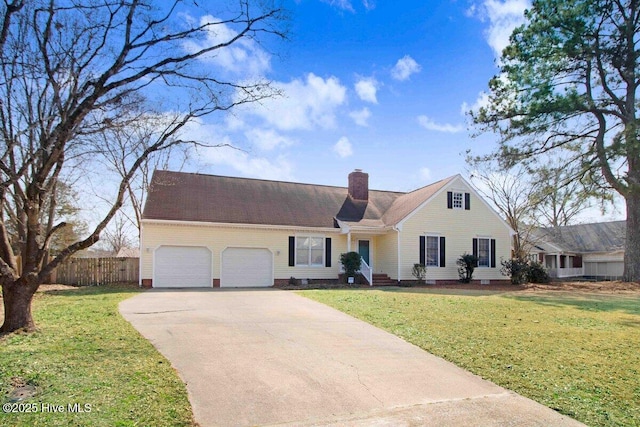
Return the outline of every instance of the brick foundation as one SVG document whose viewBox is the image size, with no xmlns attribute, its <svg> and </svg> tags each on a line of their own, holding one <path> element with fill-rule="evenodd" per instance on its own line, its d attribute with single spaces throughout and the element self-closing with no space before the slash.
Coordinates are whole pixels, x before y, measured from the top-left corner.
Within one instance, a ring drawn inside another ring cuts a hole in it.
<svg viewBox="0 0 640 427">
<path fill-rule="evenodd" d="M 220 279 L 213 279 L 213 287 L 216 288 L 220 288 Z"/>
<path fill-rule="evenodd" d="M 427 283 L 423 285 L 426 286 L 432 285 L 439 286 L 454 285 L 463 286 L 467 285 L 474 286 L 496 286 L 511 285 L 511 281 L 508 279 L 490 279 L 488 284 L 482 284 L 480 280 L 473 280 L 469 283 L 463 283 L 458 280 L 435 280 L 435 283 L 431 282 L 427 279 Z M 419 284 L 416 280 L 404 280 L 399 283 L 400 286 L 404 285 L 407 286 L 415 286 Z"/>
<path fill-rule="evenodd" d="M 152 279 L 142 279 L 142 287 L 147 289 L 152 288 Z"/>
</svg>

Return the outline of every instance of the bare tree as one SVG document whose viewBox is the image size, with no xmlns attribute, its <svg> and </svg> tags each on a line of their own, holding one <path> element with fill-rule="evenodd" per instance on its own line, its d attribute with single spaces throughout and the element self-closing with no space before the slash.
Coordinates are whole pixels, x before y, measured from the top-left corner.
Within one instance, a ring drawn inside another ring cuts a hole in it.
<svg viewBox="0 0 640 427">
<path fill-rule="evenodd" d="M 137 159 L 157 138 L 158 129 L 163 129 L 172 118 L 164 114 L 145 111 L 123 126 L 109 128 L 98 135 L 94 135 L 96 152 L 100 153 L 105 167 L 112 171 L 121 179 L 125 177 L 128 172 L 131 159 Z M 138 228 L 138 237 L 141 226 L 142 212 L 148 191 L 152 174 L 157 169 L 168 169 L 170 165 L 175 169 L 180 170 L 189 157 L 192 146 L 200 144 L 192 140 L 190 144 L 171 145 L 167 149 L 150 154 L 140 165 L 137 172 L 127 181 L 127 201 L 133 212 L 133 218 L 128 218 Z M 209 145 L 209 147 L 217 147 L 220 145 Z M 178 139 L 177 134 L 173 139 Z"/>
<path fill-rule="evenodd" d="M 515 258 L 524 259 L 541 236 L 536 230 L 542 228 L 570 225 L 580 213 L 592 206 L 595 200 L 599 200 L 603 203 L 612 199 L 607 189 L 599 187 L 597 183 L 589 181 L 587 176 L 581 181 L 574 178 L 579 174 L 573 169 L 577 166 L 569 159 L 551 159 L 541 156 L 534 162 L 527 164 L 519 163 L 508 165 L 501 162 L 499 157 L 489 156 L 471 156 L 468 151 L 466 159 L 470 169 L 471 181 L 475 188 L 494 205 L 516 234 L 513 242 Z"/>
<path fill-rule="evenodd" d="M 473 157 L 468 154 L 467 159 L 472 186 L 488 200 L 489 200 L 516 233 L 513 237 L 513 249 L 515 258 L 524 259 L 529 252 L 532 242 L 531 233 L 534 228 L 532 217 L 532 200 L 537 191 L 537 187 L 533 185 L 528 178 L 527 170 L 521 166 L 516 166 L 509 168 L 502 167 L 496 162 L 486 158 Z"/>
<path fill-rule="evenodd" d="M 538 188 L 532 199 L 532 205 L 537 225 L 545 227 L 554 227 L 570 225 L 575 222 L 577 216 L 586 209 L 595 205 L 598 199 L 602 211 L 606 210 L 607 204 L 613 201 L 612 195 L 608 188 L 603 188 L 595 182 L 591 181 L 588 175 L 582 175 L 576 170 L 578 166 L 569 159 L 558 158 L 540 166 L 535 166 L 531 171 L 532 180 Z"/>
<path fill-rule="evenodd" d="M 203 66 L 201 59 L 215 54 L 242 40 L 260 40 L 272 36 L 280 40 L 285 34 L 279 28 L 284 17 L 281 8 L 240 0 L 234 13 L 224 9 L 219 18 L 212 18 L 196 4 L 177 0 L 159 3 L 143 0 L 34 0 L 30 2 L 13 1 L 0 6 L 0 189 L 2 196 L 0 216 L 0 280 L 3 289 L 4 319 L 0 332 L 35 329 L 30 309 L 32 297 L 39 286 L 53 269 L 76 252 L 89 247 L 98 241 L 101 233 L 122 206 L 131 180 L 145 161 L 154 153 L 189 142 L 179 138 L 181 129 L 192 120 L 215 112 L 226 111 L 238 105 L 258 101 L 276 94 L 267 80 L 238 81 L 215 74 L 215 67 Z M 44 259 L 53 238 L 68 225 L 63 220 L 48 227 L 42 219 L 42 210 L 61 177 L 80 162 L 91 162 L 105 150 L 98 149 L 93 137 L 109 129 L 130 125 L 135 118 L 160 103 L 171 115 L 142 150 L 133 150 L 123 166 L 126 172 L 119 181 L 106 213 L 86 236 L 64 247 L 50 260 Z M 4 217 L 7 205 L 15 210 L 20 241 L 13 247 Z M 196 11 L 203 19 L 186 19 L 187 13 Z M 22 257 L 22 271 L 18 269 L 17 255 Z"/>
<path fill-rule="evenodd" d="M 120 211 L 114 218 L 109 227 L 104 230 L 102 238 L 103 243 L 106 250 L 116 255 L 124 248 L 128 248 L 132 246 L 132 241 L 130 233 L 128 229 L 130 224 L 129 220 L 122 215 Z"/>
</svg>

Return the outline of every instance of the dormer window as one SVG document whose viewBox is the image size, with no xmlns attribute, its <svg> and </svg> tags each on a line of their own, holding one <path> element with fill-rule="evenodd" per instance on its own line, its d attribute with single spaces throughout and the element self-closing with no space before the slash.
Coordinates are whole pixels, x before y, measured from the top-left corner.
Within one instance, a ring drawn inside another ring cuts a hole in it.
<svg viewBox="0 0 640 427">
<path fill-rule="evenodd" d="M 451 191 L 447 193 L 447 208 L 450 209 L 470 210 L 470 193 L 467 193 L 459 191 Z"/>
<path fill-rule="evenodd" d="M 463 203 L 464 203 L 463 193 L 455 192 L 453 192 L 453 208 L 456 209 L 463 209 L 464 207 Z"/>
</svg>

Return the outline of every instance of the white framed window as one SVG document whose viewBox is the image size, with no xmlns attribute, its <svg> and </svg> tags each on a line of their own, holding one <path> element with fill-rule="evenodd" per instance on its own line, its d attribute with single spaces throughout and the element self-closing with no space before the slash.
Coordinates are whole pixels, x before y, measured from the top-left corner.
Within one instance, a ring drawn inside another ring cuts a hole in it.
<svg viewBox="0 0 640 427">
<path fill-rule="evenodd" d="M 440 240 L 439 236 L 432 236 L 426 235 L 425 260 L 425 266 L 433 266 L 438 267 L 440 266 L 440 262 L 439 258 L 440 254 Z"/>
<path fill-rule="evenodd" d="M 478 250 L 477 254 L 478 258 L 478 267 L 490 267 L 491 259 L 490 260 L 491 254 L 491 238 L 478 238 Z"/>
<path fill-rule="evenodd" d="M 460 192 L 453 192 L 453 208 L 456 209 L 463 209 L 464 207 L 464 193 Z"/>
<path fill-rule="evenodd" d="M 309 236 L 296 236 L 296 250 L 295 248 L 296 257 L 295 266 L 317 266 L 321 267 L 325 265 L 325 259 L 324 261 L 325 251 L 324 245 L 325 237 Z"/>
</svg>

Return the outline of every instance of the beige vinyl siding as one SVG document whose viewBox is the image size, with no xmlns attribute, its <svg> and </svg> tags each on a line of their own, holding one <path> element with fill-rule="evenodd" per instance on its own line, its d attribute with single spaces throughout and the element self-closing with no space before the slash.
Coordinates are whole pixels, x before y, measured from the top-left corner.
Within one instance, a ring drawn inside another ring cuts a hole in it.
<svg viewBox="0 0 640 427">
<path fill-rule="evenodd" d="M 219 279 L 222 253 L 227 247 L 248 248 L 264 248 L 270 250 L 274 256 L 274 279 L 286 279 L 293 277 L 300 279 L 337 279 L 339 272 L 339 257 L 341 252 L 346 252 L 346 235 L 321 231 L 277 230 L 263 229 L 223 227 L 211 225 L 175 224 L 143 222 L 141 256 L 141 279 L 153 279 L 153 252 L 162 245 L 203 246 L 211 250 L 213 258 L 213 279 Z M 328 237 L 332 238 L 331 261 L 331 267 L 289 267 L 288 263 L 289 257 L 289 236 L 301 236 L 305 235 Z"/>
<path fill-rule="evenodd" d="M 374 269 L 375 273 L 385 273 L 392 279 L 397 280 L 398 264 L 398 236 L 397 232 L 393 230 L 382 236 L 377 236 L 376 242 L 377 254 L 377 259 L 378 261 Z"/>
<path fill-rule="evenodd" d="M 506 279 L 500 272 L 500 259 L 510 259 L 511 247 L 509 230 L 501 219 L 479 199 L 475 195 L 462 179 L 456 179 L 420 209 L 402 223 L 401 238 L 401 280 L 414 280 L 411 272 L 413 265 L 419 262 L 419 235 L 436 235 L 445 237 L 445 267 L 427 267 L 427 280 L 458 280 L 456 260 L 464 253 L 472 253 L 472 239 L 477 237 L 496 239 L 496 268 L 476 268 L 473 279 Z M 457 209 L 447 209 L 447 191 L 471 193 L 471 210 Z"/>
</svg>

